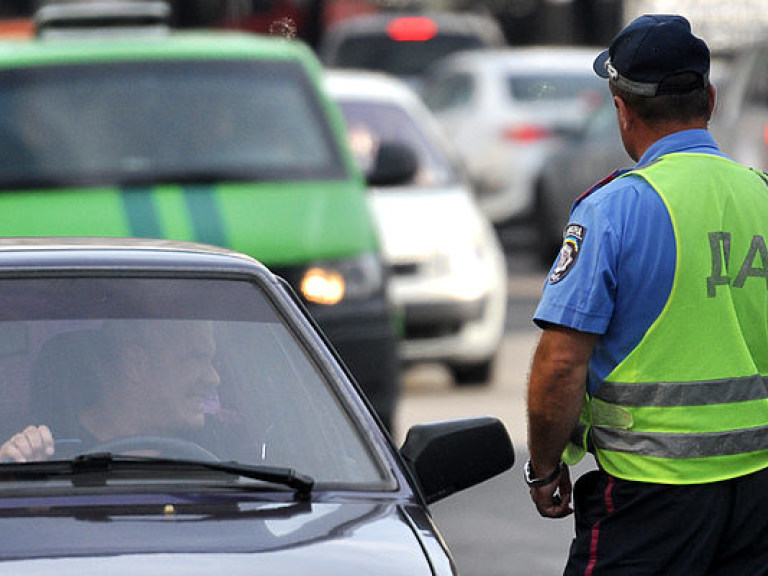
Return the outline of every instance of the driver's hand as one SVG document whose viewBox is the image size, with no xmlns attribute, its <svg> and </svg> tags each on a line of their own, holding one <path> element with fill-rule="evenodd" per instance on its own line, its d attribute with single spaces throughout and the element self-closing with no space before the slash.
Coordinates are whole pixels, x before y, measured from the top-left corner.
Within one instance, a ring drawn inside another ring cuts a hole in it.
<svg viewBox="0 0 768 576">
<path fill-rule="evenodd" d="M 53 456 L 54 452 L 54 442 L 52 434 L 49 428 L 44 425 L 39 426 L 29 426 L 21 432 L 14 435 L 0 447 L 0 462 L 24 462 L 46 460 Z"/>
</svg>

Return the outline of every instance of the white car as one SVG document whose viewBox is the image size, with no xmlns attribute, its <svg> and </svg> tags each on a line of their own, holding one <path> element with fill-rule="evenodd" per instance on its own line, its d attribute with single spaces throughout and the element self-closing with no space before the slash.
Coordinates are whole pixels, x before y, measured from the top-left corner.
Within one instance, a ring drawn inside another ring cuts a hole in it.
<svg viewBox="0 0 768 576">
<path fill-rule="evenodd" d="M 428 76 L 421 92 L 422 97 L 462 156 L 475 184 L 481 209 L 499 227 L 534 215 L 533 184 L 549 149 L 560 136 L 578 131 L 586 118 L 609 94 L 605 81 L 593 74 L 592 63 L 600 49 L 564 47 L 516 47 L 493 50 L 479 50 L 454 53 L 437 63 Z"/>
<path fill-rule="evenodd" d="M 345 117 L 351 148 L 360 165 L 366 170 L 381 142 L 401 142 L 415 152 L 418 166 L 412 179 L 405 185 L 370 187 L 370 204 L 380 231 L 384 255 L 391 269 L 391 293 L 394 303 L 402 311 L 404 336 L 400 353 L 406 363 L 441 362 L 450 368 L 457 384 L 488 383 L 504 331 L 507 293 L 507 274 L 505 257 L 493 227 L 478 208 L 469 182 L 455 153 L 418 95 L 401 80 L 377 72 L 327 70 L 325 85 L 331 97 L 338 102 Z"/>
<path fill-rule="evenodd" d="M 723 72 L 722 62 L 718 62 L 721 66 L 710 71 L 710 77 L 717 90 L 717 104 L 710 126 L 713 135 L 725 153 L 738 162 L 763 170 L 768 170 L 768 42 L 764 41 L 735 52 L 728 63 L 728 73 Z"/>
</svg>

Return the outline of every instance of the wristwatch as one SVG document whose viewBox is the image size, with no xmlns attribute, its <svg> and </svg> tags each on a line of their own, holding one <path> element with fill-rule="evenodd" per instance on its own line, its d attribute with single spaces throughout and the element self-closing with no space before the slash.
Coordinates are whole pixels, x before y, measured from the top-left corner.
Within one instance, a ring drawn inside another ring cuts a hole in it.
<svg viewBox="0 0 768 576">
<path fill-rule="evenodd" d="M 562 472 L 563 464 L 561 460 L 552 473 L 545 477 L 541 478 L 532 478 L 532 472 L 531 461 L 527 460 L 524 466 L 524 476 L 526 484 L 530 487 L 534 487 L 534 488 L 550 484 L 556 480 Z"/>
</svg>

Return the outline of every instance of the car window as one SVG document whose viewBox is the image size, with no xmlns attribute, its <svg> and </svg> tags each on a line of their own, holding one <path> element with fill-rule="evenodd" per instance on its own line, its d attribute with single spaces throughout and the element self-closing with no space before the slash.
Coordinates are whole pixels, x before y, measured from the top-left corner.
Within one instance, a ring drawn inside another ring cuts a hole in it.
<svg viewBox="0 0 768 576">
<path fill-rule="evenodd" d="M 202 448 L 220 460 L 287 467 L 313 477 L 318 484 L 369 489 L 391 488 L 391 478 L 344 407 L 338 391 L 256 286 L 248 281 L 191 278 L 103 278 L 58 278 L 6 280 L 0 282 L 0 367 L 4 392 L 0 399 L 0 425 L 3 441 L 29 424 L 50 426 L 56 442 L 56 458 L 69 458 L 84 451 L 109 449 L 105 441 L 116 435 L 161 438 L 160 448 L 173 441 L 165 457 L 189 457 L 190 444 Z"/>
<path fill-rule="evenodd" d="M 753 61 L 754 63 L 753 68 L 750 72 L 748 79 L 749 87 L 746 97 L 748 102 L 753 105 L 762 106 L 768 106 L 768 52 L 763 50 L 758 52 Z"/>
<path fill-rule="evenodd" d="M 439 111 L 466 106 L 470 102 L 472 97 L 474 84 L 471 76 L 467 74 L 461 74 L 446 75 L 427 82 L 422 92 L 422 97 L 427 106 L 432 110 Z"/>
<path fill-rule="evenodd" d="M 426 135 L 404 109 L 392 104 L 380 102 L 365 102 L 341 99 L 339 103 L 346 121 L 350 146 L 358 162 L 365 172 L 372 167 L 374 155 L 380 141 L 395 141 L 404 143 L 414 150 L 418 158 L 419 168 L 412 182 L 421 187 L 429 187 L 444 186 L 456 182 L 459 178 L 447 158 Z"/>
<path fill-rule="evenodd" d="M 301 179 L 343 176 L 342 163 L 314 94 L 298 64 L 286 62 L 248 61 L 210 61 L 134 62 L 45 67 L 0 71 L 0 156 L 0 188 L 30 187 L 39 185 L 149 183 L 180 180 Z"/>
<path fill-rule="evenodd" d="M 353 36 L 340 43 L 334 65 L 343 68 L 360 68 L 381 71 L 400 76 L 421 75 L 438 60 L 453 52 L 481 47 L 483 44 L 479 38 L 460 34 L 442 33 L 426 41 L 395 41 L 382 32 L 376 34 Z"/>
<path fill-rule="evenodd" d="M 530 102 L 537 101 L 552 101 L 564 99 L 572 99 L 593 91 L 603 93 L 604 85 L 598 77 L 574 76 L 533 75 L 510 75 L 507 79 L 507 93 L 514 100 Z"/>
<path fill-rule="evenodd" d="M 614 132 L 618 134 L 618 127 L 615 110 L 611 99 L 606 99 L 604 104 L 599 107 L 591 114 L 586 119 L 583 132 L 584 138 L 589 139 L 596 139 L 605 137 L 607 133 Z"/>
</svg>

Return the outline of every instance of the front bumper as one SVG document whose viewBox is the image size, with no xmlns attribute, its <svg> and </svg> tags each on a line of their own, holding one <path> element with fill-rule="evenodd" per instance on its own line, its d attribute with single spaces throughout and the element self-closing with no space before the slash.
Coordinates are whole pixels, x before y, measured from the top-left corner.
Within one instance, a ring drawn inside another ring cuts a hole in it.
<svg viewBox="0 0 768 576">
<path fill-rule="evenodd" d="M 485 307 L 484 298 L 470 301 L 428 301 L 420 303 L 405 303 L 404 310 L 406 333 L 422 328 L 427 329 L 431 326 L 442 324 L 459 324 L 478 320 L 482 318 Z"/>
</svg>

